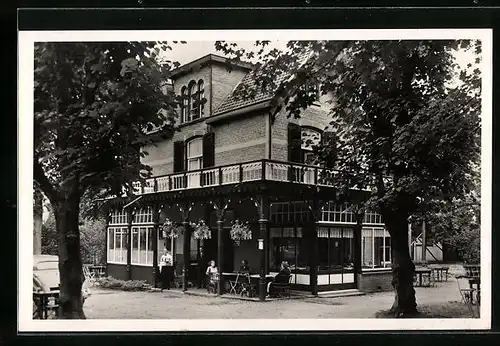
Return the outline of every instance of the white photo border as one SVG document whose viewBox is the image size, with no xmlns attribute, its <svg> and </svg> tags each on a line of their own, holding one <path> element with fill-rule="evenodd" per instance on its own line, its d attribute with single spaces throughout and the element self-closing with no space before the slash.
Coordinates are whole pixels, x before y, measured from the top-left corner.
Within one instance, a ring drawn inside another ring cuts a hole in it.
<svg viewBox="0 0 500 346">
<path fill-rule="evenodd" d="M 491 241 L 492 225 L 491 221 L 492 177 L 492 29 L 334 29 L 330 30 L 204 30 L 201 36 L 199 30 L 85 31 L 19 31 L 18 39 L 18 207 L 18 332 L 85 332 L 114 331 L 118 332 L 171 331 L 300 331 L 407 330 L 485 330 L 491 328 L 491 262 L 492 254 Z M 33 217 L 33 183 L 33 96 L 34 42 L 122 41 L 208 41 L 223 40 L 232 41 L 279 40 L 321 40 L 350 40 L 477 39 L 482 41 L 482 96 L 481 181 L 481 247 L 482 301 L 486 303 L 481 306 L 479 319 L 341 319 L 230 319 L 223 320 L 217 319 L 125 320 L 33 320 L 31 315 L 32 255 L 33 241 L 32 233 Z"/>
</svg>

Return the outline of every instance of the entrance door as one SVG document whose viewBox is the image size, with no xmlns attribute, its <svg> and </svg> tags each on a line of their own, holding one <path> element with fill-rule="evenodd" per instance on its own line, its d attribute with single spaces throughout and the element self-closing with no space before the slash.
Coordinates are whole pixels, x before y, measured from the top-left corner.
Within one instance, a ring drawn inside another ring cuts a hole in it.
<svg viewBox="0 0 500 346">
<path fill-rule="evenodd" d="M 318 290 L 323 291 L 338 290 L 356 288 L 353 258 L 354 252 L 354 244 L 353 229 L 349 227 L 324 227 L 320 226 L 318 229 L 318 255 L 319 259 L 318 282 Z"/>
</svg>

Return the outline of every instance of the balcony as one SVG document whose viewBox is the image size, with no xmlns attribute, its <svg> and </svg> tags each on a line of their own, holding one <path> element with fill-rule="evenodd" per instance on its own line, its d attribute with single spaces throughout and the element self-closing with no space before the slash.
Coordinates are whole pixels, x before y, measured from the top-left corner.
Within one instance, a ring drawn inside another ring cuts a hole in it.
<svg viewBox="0 0 500 346">
<path fill-rule="evenodd" d="M 271 160 L 259 160 L 254 161 L 195 170 L 155 177 L 147 179 L 144 185 L 139 182 L 133 183 L 134 190 L 134 194 L 139 195 L 173 191 L 203 188 L 243 183 L 247 182 L 266 181 L 295 183 L 308 185 L 325 186 L 332 186 L 331 179 L 335 175 L 334 171 L 315 166 L 311 166 Z"/>
</svg>

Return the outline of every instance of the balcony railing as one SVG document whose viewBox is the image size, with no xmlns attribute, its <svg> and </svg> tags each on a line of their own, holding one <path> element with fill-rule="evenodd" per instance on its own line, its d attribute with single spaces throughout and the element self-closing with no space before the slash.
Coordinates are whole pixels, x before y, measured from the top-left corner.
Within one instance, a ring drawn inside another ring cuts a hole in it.
<svg viewBox="0 0 500 346">
<path fill-rule="evenodd" d="M 328 186 L 332 186 L 331 179 L 336 175 L 335 171 L 326 169 L 319 167 L 269 160 L 260 160 L 229 165 L 208 168 L 160 176 L 147 179 L 144 185 L 139 182 L 133 183 L 134 193 L 139 195 L 146 194 L 217 186 L 255 181 L 275 181 L 295 183 L 310 185 Z"/>
</svg>

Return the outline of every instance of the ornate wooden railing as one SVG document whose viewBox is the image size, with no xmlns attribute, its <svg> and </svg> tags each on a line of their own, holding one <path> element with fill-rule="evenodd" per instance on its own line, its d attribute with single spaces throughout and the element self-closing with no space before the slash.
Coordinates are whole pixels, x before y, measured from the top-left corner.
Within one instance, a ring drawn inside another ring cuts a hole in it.
<svg viewBox="0 0 500 346">
<path fill-rule="evenodd" d="M 176 173 L 150 178 L 146 180 L 145 185 L 138 182 L 133 183 L 134 193 L 139 195 L 153 193 L 191 189 L 209 187 L 255 181 L 278 181 L 311 185 L 328 186 L 332 185 L 332 180 L 337 172 L 319 167 L 265 159 L 262 160 L 246 162 L 230 165 L 226 165 Z"/>
</svg>

